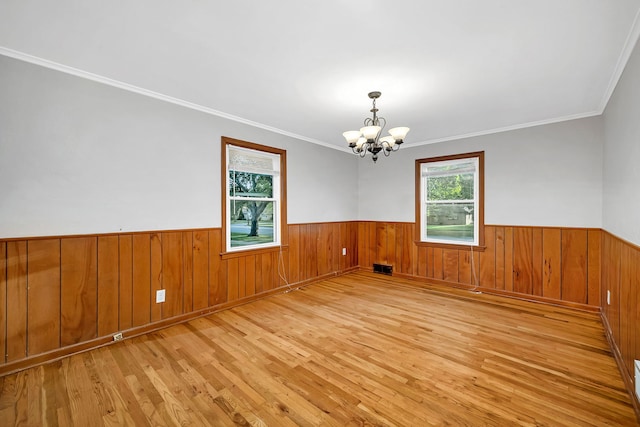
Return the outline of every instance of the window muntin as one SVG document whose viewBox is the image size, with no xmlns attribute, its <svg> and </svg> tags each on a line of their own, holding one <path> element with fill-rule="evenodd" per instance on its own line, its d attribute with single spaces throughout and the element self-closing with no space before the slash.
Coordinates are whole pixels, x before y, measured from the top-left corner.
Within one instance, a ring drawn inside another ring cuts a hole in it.
<svg viewBox="0 0 640 427">
<path fill-rule="evenodd" d="M 281 245 L 281 158 L 280 154 L 227 144 L 226 149 L 226 250 L 233 251 L 275 246 Z"/>
<path fill-rule="evenodd" d="M 483 161 L 483 152 L 460 155 L 418 160 L 416 170 L 419 182 L 418 215 L 419 241 L 428 243 L 473 246 L 478 246 L 482 244 L 483 211 L 482 203 Z"/>
</svg>

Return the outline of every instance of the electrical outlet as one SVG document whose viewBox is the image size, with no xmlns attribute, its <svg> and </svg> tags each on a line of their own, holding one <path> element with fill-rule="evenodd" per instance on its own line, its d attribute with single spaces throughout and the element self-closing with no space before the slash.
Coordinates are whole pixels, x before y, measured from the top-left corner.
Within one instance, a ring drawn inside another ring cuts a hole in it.
<svg viewBox="0 0 640 427">
<path fill-rule="evenodd" d="M 345 256 L 347 255 L 347 250 L 346 248 L 342 248 L 342 255 Z"/>
<path fill-rule="evenodd" d="M 123 334 L 121 333 L 117 333 L 113 335 L 113 341 L 119 341 L 123 340 Z"/>
<path fill-rule="evenodd" d="M 166 292 L 164 289 L 160 289 L 162 290 L 157 290 L 156 295 L 156 303 L 161 303 L 165 302 Z"/>
<path fill-rule="evenodd" d="M 607 305 L 610 305 L 611 301 L 610 303 L 610 290 L 607 290 Z"/>
</svg>

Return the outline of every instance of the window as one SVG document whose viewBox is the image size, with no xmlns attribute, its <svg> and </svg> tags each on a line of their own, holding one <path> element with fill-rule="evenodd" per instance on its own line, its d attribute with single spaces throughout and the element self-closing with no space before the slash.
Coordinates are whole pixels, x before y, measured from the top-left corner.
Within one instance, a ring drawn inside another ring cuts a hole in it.
<svg viewBox="0 0 640 427">
<path fill-rule="evenodd" d="M 286 182 L 285 175 L 286 151 L 228 138 L 223 138 L 223 215 L 225 246 L 226 252 L 261 248 L 276 247 L 282 245 L 282 232 L 286 209 L 284 205 Z"/>
<path fill-rule="evenodd" d="M 483 210 L 483 187 L 484 151 L 458 155 L 416 160 L 416 219 L 419 242 L 430 244 L 477 246 L 483 246 L 484 215 Z"/>
</svg>

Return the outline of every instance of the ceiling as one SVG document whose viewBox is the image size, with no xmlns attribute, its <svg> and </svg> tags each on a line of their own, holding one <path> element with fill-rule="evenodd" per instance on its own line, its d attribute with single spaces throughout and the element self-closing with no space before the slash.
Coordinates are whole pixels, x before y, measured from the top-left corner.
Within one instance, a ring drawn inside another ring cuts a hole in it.
<svg viewBox="0 0 640 427">
<path fill-rule="evenodd" d="M 410 126 L 406 145 L 415 145 L 601 114 L 640 33 L 640 0 L 446 0 L 434 1 L 329 0 L 310 2 L 297 0 L 259 1 L 84 0 L 3 0 L 0 5 L 0 53 L 124 88 L 331 147 L 347 149 L 341 132 L 359 128 L 372 107 L 366 93 L 376 90 L 383 94 L 376 104 L 390 126 Z"/>
</svg>

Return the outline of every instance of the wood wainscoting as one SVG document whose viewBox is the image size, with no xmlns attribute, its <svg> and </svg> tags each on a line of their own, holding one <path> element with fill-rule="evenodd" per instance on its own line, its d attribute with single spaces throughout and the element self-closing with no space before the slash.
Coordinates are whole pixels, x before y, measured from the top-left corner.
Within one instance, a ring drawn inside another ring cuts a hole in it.
<svg viewBox="0 0 640 427">
<path fill-rule="evenodd" d="M 0 240 L 0 375 L 110 342 L 115 332 L 124 332 L 125 337 L 142 333 L 203 314 L 244 303 L 287 287 L 284 276 L 292 287 L 357 268 L 357 238 L 358 226 L 355 221 L 288 225 L 288 246 L 281 251 L 236 254 L 232 257 L 221 257 L 221 229 L 206 229 L 80 236 L 10 239 Z M 166 303 L 155 304 L 155 292 L 160 289 L 166 290 Z M 342 255 L 342 248 L 346 248 L 348 255 Z"/>
<path fill-rule="evenodd" d="M 157 331 L 0 378 L 0 425 L 122 426 L 167 425 L 228 426 L 535 426 L 637 426 L 632 406 L 608 346 L 599 314 L 464 290 L 365 272 L 359 272 L 330 278 L 298 291 L 276 295 Z"/>
<path fill-rule="evenodd" d="M 605 331 L 619 366 L 625 384 L 631 394 L 635 396 L 634 377 L 634 360 L 640 359 L 640 296 L 640 247 L 617 237 L 607 232 L 603 232 L 602 275 L 602 315 Z M 640 415 L 640 405 L 638 401 L 634 400 L 636 411 Z M 607 303 L 607 291 L 610 291 L 610 304 Z"/>
<path fill-rule="evenodd" d="M 358 260 L 360 267 L 370 269 L 373 263 L 392 264 L 394 275 L 417 278 L 464 287 L 477 287 L 483 291 L 577 307 L 589 310 L 598 310 L 600 303 L 601 245 L 602 233 L 600 229 L 505 226 L 485 225 L 485 250 L 471 252 L 468 247 L 463 249 L 453 249 L 419 246 L 415 244 L 415 223 L 371 222 L 360 222 L 358 232 Z"/>
</svg>

